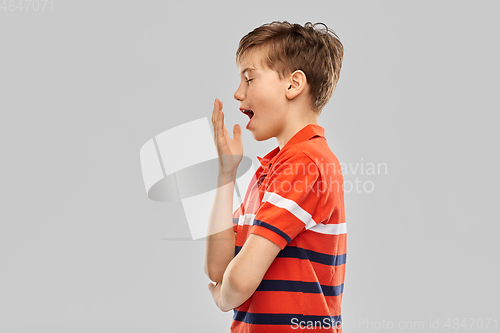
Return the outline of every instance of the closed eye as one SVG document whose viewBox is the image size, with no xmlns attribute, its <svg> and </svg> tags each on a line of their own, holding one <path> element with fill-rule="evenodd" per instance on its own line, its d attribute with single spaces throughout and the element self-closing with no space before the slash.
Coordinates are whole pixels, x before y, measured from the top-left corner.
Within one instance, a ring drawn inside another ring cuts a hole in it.
<svg viewBox="0 0 500 333">
<path fill-rule="evenodd" d="M 244 82 L 247 82 L 248 83 L 254 79 L 249 79 Z"/>
</svg>

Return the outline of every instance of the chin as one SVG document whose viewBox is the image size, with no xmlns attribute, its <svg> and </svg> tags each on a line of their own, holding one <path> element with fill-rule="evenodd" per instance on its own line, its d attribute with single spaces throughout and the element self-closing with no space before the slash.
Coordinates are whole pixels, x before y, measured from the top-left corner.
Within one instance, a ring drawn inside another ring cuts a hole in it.
<svg viewBox="0 0 500 333">
<path fill-rule="evenodd" d="M 255 140 L 261 142 L 259 141 L 264 141 L 268 140 L 273 137 L 272 136 L 260 134 L 253 132 L 252 133 L 252 134 Z"/>
</svg>

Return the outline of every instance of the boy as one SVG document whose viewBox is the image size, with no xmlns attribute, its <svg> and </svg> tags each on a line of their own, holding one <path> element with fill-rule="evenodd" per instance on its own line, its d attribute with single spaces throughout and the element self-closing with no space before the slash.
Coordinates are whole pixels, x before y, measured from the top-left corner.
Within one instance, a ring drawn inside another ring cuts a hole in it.
<svg viewBox="0 0 500 333">
<path fill-rule="evenodd" d="M 259 142 L 276 136 L 279 146 L 259 160 L 261 164 L 250 183 L 242 204 L 235 212 L 231 213 L 236 171 L 243 154 L 240 125 L 233 126 L 233 140 L 223 122 L 222 102 L 216 98 L 212 115 L 215 142 L 220 158 L 218 184 L 209 224 L 205 265 L 205 271 L 213 282 L 208 286 L 218 307 L 223 311 L 234 310 L 231 332 L 291 332 L 316 330 L 324 332 L 341 332 L 341 305 L 345 272 L 346 244 L 343 181 L 339 162 L 328 146 L 323 127 L 318 125 L 318 116 L 335 89 L 339 76 L 343 55 L 343 46 L 334 32 L 321 23 L 301 25 L 275 21 L 257 28 L 241 39 L 236 55 L 241 81 L 233 97 L 240 102 L 240 110 L 249 116 L 250 120 L 246 127 Z M 317 25 L 323 25 L 325 29 L 317 30 Z"/>
</svg>

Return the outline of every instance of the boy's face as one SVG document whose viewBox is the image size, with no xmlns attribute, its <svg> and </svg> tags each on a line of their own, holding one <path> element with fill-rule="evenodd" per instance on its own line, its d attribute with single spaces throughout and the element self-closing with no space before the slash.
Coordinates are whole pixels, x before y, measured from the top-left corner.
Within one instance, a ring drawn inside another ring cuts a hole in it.
<svg viewBox="0 0 500 333">
<path fill-rule="evenodd" d="M 240 77 L 240 83 L 238 88 L 233 97 L 240 102 L 240 109 L 248 110 L 252 110 L 254 114 L 248 113 L 250 118 L 246 128 L 251 131 L 254 137 L 257 141 L 261 141 L 276 137 L 283 132 L 287 118 L 287 102 L 286 91 L 289 84 L 286 79 L 280 80 L 277 72 L 269 68 L 261 61 L 262 57 L 262 51 L 258 49 L 254 49 L 246 52 L 239 65 Z"/>
</svg>

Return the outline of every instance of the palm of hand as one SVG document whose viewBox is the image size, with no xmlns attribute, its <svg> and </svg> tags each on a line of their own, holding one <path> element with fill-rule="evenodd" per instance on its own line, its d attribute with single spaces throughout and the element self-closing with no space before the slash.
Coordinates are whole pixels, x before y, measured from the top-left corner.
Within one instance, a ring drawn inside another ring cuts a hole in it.
<svg viewBox="0 0 500 333">
<path fill-rule="evenodd" d="M 234 139 L 230 137 L 229 132 L 224 123 L 224 114 L 222 111 L 222 103 L 220 100 L 216 99 L 212 116 L 212 121 L 214 129 L 214 139 L 217 149 L 219 157 L 221 171 L 225 174 L 234 173 L 236 170 L 242 159 L 243 151 L 243 146 L 241 138 L 241 128 L 239 124 L 236 124 L 233 129 L 233 135 Z"/>
</svg>

